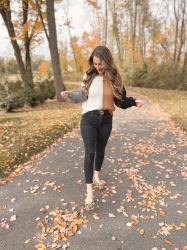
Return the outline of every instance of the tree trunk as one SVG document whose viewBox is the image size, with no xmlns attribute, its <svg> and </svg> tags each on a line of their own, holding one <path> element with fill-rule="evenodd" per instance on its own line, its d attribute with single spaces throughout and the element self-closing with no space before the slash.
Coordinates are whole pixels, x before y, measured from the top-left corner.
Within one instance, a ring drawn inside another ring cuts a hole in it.
<svg viewBox="0 0 187 250">
<path fill-rule="evenodd" d="M 134 4 L 134 11 L 133 16 L 134 14 L 133 19 L 133 26 L 132 41 L 132 53 L 133 59 L 132 57 L 133 63 L 134 66 L 135 62 L 135 53 L 136 39 L 136 35 L 137 19 L 137 11 L 138 1 L 136 0 L 134 0 L 132 4 Z"/>
<path fill-rule="evenodd" d="M 11 17 L 11 11 L 8 9 L 0 9 L 0 12 L 3 19 L 9 35 L 14 52 L 15 56 L 18 66 L 23 84 L 25 88 L 32 88 L 34 87 L 33 84 L 28 81 L 28 79 L 24 63 L 22 59 L 21 51 L 16 39 L 14 28 Z"/>
<path fill-rule="evenodd" d="M 70 39 L 71 48 L 72 50 L 75 63 L 75 65 L 77 73 L 81 72 L 80 71 L 80 69 L 77 58 L 74 46 L 74 43 L 70 28 L 69 24 L 68 26 L 68 31 Z M 67 17 L 67 22 L 69 22 L 68 18 Z"/>
<path fill-rule="evenodd" d="M 25 58 L 26 68 L 26 72 L 27 82 L 28 82 L 30 86 L 34 86 L 33 76 L 32 67 L 30 52 L 30 40 L 28 39 L 25 43 Z"/>
<path fill-rule="evenodd" d="M 54 75 L 54 82 L 56 93 L 57 99 L 58 101 L 62 101 L 62 96 L 61 98 L 60 92 L 65 90 L 65 86 L 64 86 L 61 72 L 60 61 L 58 50 L 57 41 L 57 37 L 56 26 L 55 17 L 54 4 L 54 0 L 46 0 L 47 19 L 48 24 L 49 38 L 49 46 L 52 64 L 53 71 Z"/>
<path fill-rule="evenodd" d="M 186 80 L 185 76 L 187 71 L 187 48 L 184 54 L 184 58 L 182 70 L 182 83 L 185 84 L 185 78 Z"/>
<path fill-rule="evenodd" d="M 30 86 L 34 87 L 33 74 L 32 69 L 32 65 L 30 51 L 31 38 L 29 38 L 28 31 L 29 30 L 25 30 L 24 34 L 25 38 L 24 36 L 25 55 L 25 65 L 26 75 L 27 81 L 29 85 Z M 23 26 L 27 23 L 28 19 L 28 10 L 29 6 L 28 1 L 22 1 L 23 17 Z"/>
<path fill-rule="evenodd" d="M 108 25 L 108 0 L 105 0 L 105 22 L 104 37 L 104 44 L 106 47 L 107 43 L 107 39 Z"/>
<path fill-rule="evenodd" d="M 118 51 L 118 55 L 119 61 L 122 67 L 123 61 L 123 55 L 121 45 L 120 36 L 118 26 L 117 13 L 116 8 L 116 4 L 114 0 L 113 4 L 112 13 L 112 25 L 113 31 L 116 41 Z"/>
<path fill-rule="evenodd" d="M 170 86 L 174 89 L 175 88 L 176 80 L 176 75 L 177 71 L 176 62 L 178 45 L 178 41 L 179 25 L 179 19 L 178 14 L 176 10 L 176 0 L 174 0 L 174 12 L 176 24 L 175 22 L 175 33 L 174 48 L 173 58 L 172 67 L 172 86 Z"/>
<path fill-rule="evenodd" d="M 185 32 L 185 21 L 186 15 L 185 17 L 186 11 L 186 1 L 182 1 L 181 6 L 182 17 L 181 20 L 182 18 L 181 23 L 180 36 L 179 43 L 180 41 L 178 52 L 177 61 L 176 65 L 177 69 L 178 69 L 181 59 L 183 45 L 184 45 L 186 37 Z"/>
</svg>

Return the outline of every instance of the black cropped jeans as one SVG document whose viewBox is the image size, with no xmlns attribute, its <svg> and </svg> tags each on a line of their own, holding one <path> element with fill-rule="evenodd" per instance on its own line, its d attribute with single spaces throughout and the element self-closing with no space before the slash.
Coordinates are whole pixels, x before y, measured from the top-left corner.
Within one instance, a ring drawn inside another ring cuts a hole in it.
<svg viewBox="0 0 187 250">
<path fill-rule="evenodd" d="M 105 152 L 105 148 L 112 130 L 112 125 L 113 115 L 108 112 L 109 111 L 105 111 L 93 110 L 95 111 L 90 111 L 83 114 L 81 118 L 80 128 L 81 130 L 81 134 L 83 139 L 85 151 L 84 165 L 84 169 L 85 181 L 88 184 L 93 182 L 93 174 L 94 168 L 96 171 L 100 171 L 104 158 Z"/>
</svg>

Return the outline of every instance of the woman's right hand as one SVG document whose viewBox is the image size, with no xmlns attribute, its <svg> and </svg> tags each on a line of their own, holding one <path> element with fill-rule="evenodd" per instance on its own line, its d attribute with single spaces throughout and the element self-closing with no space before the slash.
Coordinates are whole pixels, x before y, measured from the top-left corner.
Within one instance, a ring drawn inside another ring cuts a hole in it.
<svg viewBox="0 0 187 250">
<path fill-rule="evenodd" d="M 64 99 L 68 99 L 68 91 L 64 91 L 60 92 L 60 94 Z"/>
</svg>

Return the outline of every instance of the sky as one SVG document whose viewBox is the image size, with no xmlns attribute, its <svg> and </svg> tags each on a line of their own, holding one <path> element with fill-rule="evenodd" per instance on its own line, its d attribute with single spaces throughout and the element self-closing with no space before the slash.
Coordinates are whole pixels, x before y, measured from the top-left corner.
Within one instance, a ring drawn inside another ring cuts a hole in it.
<svg viewBox="0 0 187 250">
<path fill-rule="evenodd" d="M 70 3 L 69 12 L 69 17 L 71 18 L 73 27 L 72 32 L 73 35 L 77 35 L 80 36 L 84 31 L 88 31 L 88 33 L 90 29 L 91 31 L 89 19 L 91 13 L 91 8 L 87 6 L 84 2 L 84 0 L 70 0 L 69 3 Z M 2 17 L 0 15 L 0 57 L 11 57 L 15 54 L 13 54 L 13 50 L 8 35 L 6 28 L 3 23 Z M 58 37 L 58 41 L 68 39 L 67 28 L 66 26 L 63 26 L 64 21 L 63 20 L 63 16 L 62 5 L 59 5 L 59 6 L 56 13 L 56 18 Z M 42 45 L 38 46 L 34 49 L 34 54 L 40 55 L 45 57 L 49 57 L 49 52 L 46 40 Z"/>
<path fill-rule="evenodd" d="M 71 30 L 73 35 L 76 35 L 81 36 L 82 33 L 86 31 L 88 32 L 91 30 L 90 23 L 91 14 L 92 8 L 85 3 L 87 1 L 83 0 L 62 0 L 63 3 L 68 1 L 69 3 L 69 17 L 70 17 L 72 21 L 73 29 Z M 0 57 L 13 57 L 14 55 L 11 43 L 9 38 L 7 32 L 6 28 L 3 23 L 2 17 L 0 15 Z M 68 38 L 67 27 L 63 25 L 64 21 L 63 16 L 64 16 L 63 12 L 63 8 L 62 4 L 57 4 L 59 5 L 55 5 L 57 12 L 56 10 L 56 15 L 57 31 L 58 41 L 67 40 L 68 40 Z M 42 45 L 38 46 L 35 47 L 32 51 L 33 55 L 38 55 L 47 58 L 49 58 L 49 51 L 48 46 L 46 40 Z M 156 11 L 161 2 L 161 0 L 152 0 L 152 6 Z M 101 0 L 100 3 L 101 4 L 105 1 Z"/>
</svg>

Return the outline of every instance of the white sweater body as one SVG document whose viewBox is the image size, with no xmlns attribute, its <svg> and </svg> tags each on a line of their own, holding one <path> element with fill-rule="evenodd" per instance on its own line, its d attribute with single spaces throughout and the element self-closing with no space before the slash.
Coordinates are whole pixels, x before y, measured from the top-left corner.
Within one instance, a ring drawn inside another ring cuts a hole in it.
<svg viewBox="0 0 187 250">
<path fill-rule="evenodd" d="M 93 80 L 89 89 L 88 99 L 86 101 L 82 102 L 82 114 L 83 114 L 90 111 L 95 110 L 101 110 L 103 106 L 103 77 L 101 76 L 96 76 Z"/>
</svg>

